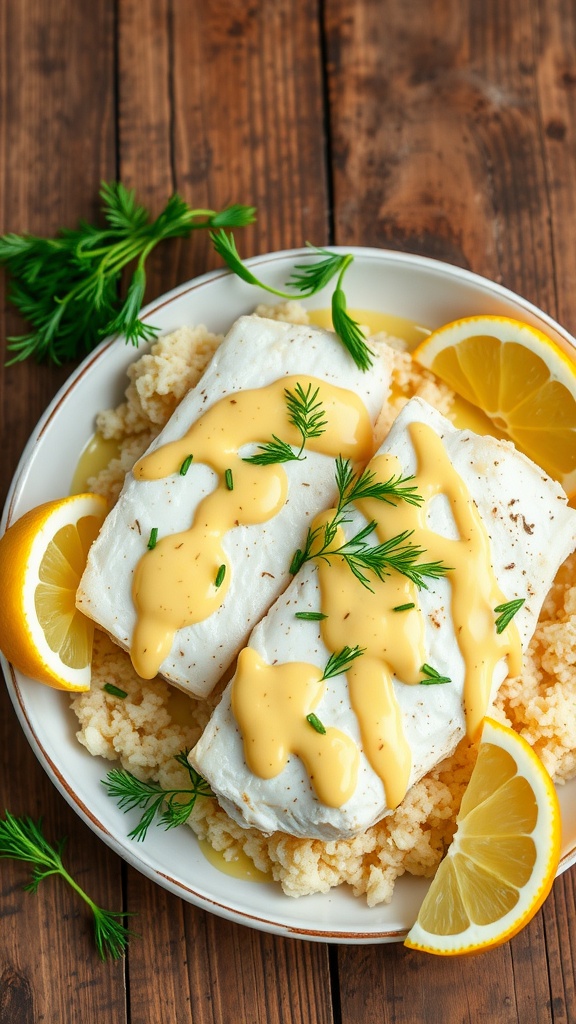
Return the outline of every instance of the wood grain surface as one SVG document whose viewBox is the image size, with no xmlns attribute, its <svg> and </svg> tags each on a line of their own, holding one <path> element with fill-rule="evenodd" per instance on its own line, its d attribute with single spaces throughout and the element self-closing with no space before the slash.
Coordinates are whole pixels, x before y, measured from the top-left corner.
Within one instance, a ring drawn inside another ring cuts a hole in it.
<svg viewBox="0 0 576 1024">
<path fill-rule="evenodd" d="M 175 188 L 194 205 L 216 207 L 241 200 L 258 206 L 259 222 L 241 235 L 245 255 L 312 242 L 384 246 L 433 256 L 474 270 L 517 290 L 576 332 L 576 8 L 572 0 L 199 0 L 17 0 L 0 0 L 0 231 L 50 233 L 97 215 L 99 181 L 119 177 L 156 212 Z M 137 913 L 136 937 L 124 962 L 102 964 L 94 951 L 88 917 L 72 892 L 51 878 L 34 898 L 21 891 L 28 872 L 22 865 L 0 861 L 0 1024 L 372 1024 L 569 1024 L 576 1021 L 575 962 L 576 953 L 575 868 L 560 876 L 538 917 L 510 943 L 478 958 L 435 960 L 401 946 L 333 946 L 276 938 L 208 915 L 167 893 L 121 862 L 77 818 L 39 768 L 3 688 L 0 697 L 0 804 L 17 814 L 43 815 L 47 837 L 68 836 L 67 866 L 101 906 Z M 71 370 L 28 363 L 0 371 L 1 496 L 3 500 L 27 437 L 44 408 Z M 168 244 L 153 255 L 149 269 L 149 298 L 219 263 L 201 236 Z M 1 338 L 22 330 L 0 275 Z"/>
</svg>

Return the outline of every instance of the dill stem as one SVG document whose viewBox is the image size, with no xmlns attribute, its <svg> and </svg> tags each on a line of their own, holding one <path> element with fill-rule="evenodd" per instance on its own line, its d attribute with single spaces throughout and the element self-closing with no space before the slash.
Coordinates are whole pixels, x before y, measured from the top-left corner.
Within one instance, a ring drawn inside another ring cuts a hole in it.
<svg viewBox="0 0 576 1024">
<path fill-rule="evenodd" d="M 342 283 L 345 272 L 347 268 L 353 260 L 353 254 L 347 254 L 344 259 L 341 269 L 338 276 L 336 287 L 337 290 L 342 288 Z"/>
</svg>

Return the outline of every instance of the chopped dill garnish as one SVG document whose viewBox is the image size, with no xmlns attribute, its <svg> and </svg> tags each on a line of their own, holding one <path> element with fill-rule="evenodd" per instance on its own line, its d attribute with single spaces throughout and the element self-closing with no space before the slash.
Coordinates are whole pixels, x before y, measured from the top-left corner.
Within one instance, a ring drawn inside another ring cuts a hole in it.
<svg viewBox="0 0 576 1024">
<path fill-rule="evenodd" d="M 227 468 L 225 472 L 225 480 L 226 486 L 229 491 L 232 491 L 234 488 L 233 474 L 231 468 Z"/>
<path fill-rule="evenodd" d="M 392 608 L 392 611 L 397 612 L 401 612 L 413 609 L 415 608 L 415 602 L 409 602 Z"/>
<path fill-rule="evenodd" d="M 158 528 L 154 526 L 151 530 L 149 539 L 146 547 L 150 550 L 154 549 L 157 543 L 158 533 Z"/>
<path fill-rule="evenodd" d="M 128 696 L 127 692 L 118 687 L 111 683 L 106 682 L 103 687 L 103 690 L 109 694 L 120 699 L 124 699 Z"/>
<path fill-rule="evenodd" d="M 420 683 L 422 685 L 445 684 L 452 681 L 449 677 L 441 675 L 438 671 L 428 664 L 422 665 L 420 670 L 425 677 Z"/>
<path fill-rule="evenodd" d="M 320 720 L 314 713 L 309 713 L 306 717 L 307 722 L 314 728 L 316 732 L 322 735 L 326 735 L 326 729 Z"/>
<path fill-rule="evenodd" d="M 219 568 L 215 580 L 215 587 L 218 588 L 222 585 L 226 574 L 226 565 L 222 564 Z"/>
<path fill-rule="evenodd" d="M 193 455 L 189 454 L 184 460 L 180 467 L 179 474 L 184 477 L 187 473 L 193 460 Z"/>
<path fill-rule="evenodd" d="M 515 615 L 525 602 L 525 599 L 516 599 L 503 603 L 494 608 L 495 613 L 500 613 L 495 623 L 497 633 L 501 634 L 509 624 Z"/>
<path fill-rule="evenodd" d="M 328 617 L 325 613 L 319 612 L 307 611 L 302 612 L 296 612 L 295 617 L 302 620 L 313 621 L 320 621 L 325 619 Z"/>
</svg>

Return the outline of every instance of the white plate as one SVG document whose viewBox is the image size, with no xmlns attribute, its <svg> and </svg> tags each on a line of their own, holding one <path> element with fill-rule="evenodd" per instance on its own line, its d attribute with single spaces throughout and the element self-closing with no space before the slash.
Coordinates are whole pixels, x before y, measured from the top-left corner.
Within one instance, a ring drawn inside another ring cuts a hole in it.
<svg viewBox="0 0 576 1024">
<path fill-rule="evenodd" d="M 428 883 L 408 875 L 399 880 L 391 905 L 370 909 L 345 888 L 296 900 L 286 897 L 277 885 L 238 880 L 218 871 L 204 858 L 190 829 L 181 828 L 168 833 L 153 827 L 144 843 L 135 843 L 125 836 L 135 820 L 121 813 L 100 784 L 111 763 L 91 757 L 75 740 L 76 722 L 65 695 L 24 678 L 3 660 L 8 686 L 15 709 L 35 753 L 59 791 L 95 833 L 129 863 L 168 890 L 205 909 L 244 924 L 281 935 L 353 943 L 398 941 L 413 923 Z M 350 306 L 405 317 L 433 329 L 457 317 L 476 314 L 503 314 L 518 318 L 541 328 L 573 354 L 576 342 L 556 323 L 525 300 L 499 286 L 463 270 L 426 258 L 388 251 L 354 248 L 355 260 L 346 277 L 345 288 Z M 126 385 L 125 370 L 138 353 L 119 340 L 104 343 L 90 355 L 66 383 L 42 417 L 23 454 L 6 502 L 3 521 L 5 528 L 34 505 L 68 494 L 77 459 L 94 430 L 95 412 L 118 403 Z M 205 323 L 212 331 L 224 332 L 238 315 L 251 311 L 258 301 L 273 301 L 271 297 L 223 271 L 206 275 L 171 292 L 146 308 L 144 318 L 166 332 L 185 324 Z M 276 287 L 284 285 L 294 264 L 312 258 L 308 250 L 293 250 L 249 260 L 258 274 Z M 560 789 L 564 830 L 560 872 L 576 861 L 576 779 Z M 329 305 L 330 288 L 307 303 L 320 309 Z"/>
</svg>

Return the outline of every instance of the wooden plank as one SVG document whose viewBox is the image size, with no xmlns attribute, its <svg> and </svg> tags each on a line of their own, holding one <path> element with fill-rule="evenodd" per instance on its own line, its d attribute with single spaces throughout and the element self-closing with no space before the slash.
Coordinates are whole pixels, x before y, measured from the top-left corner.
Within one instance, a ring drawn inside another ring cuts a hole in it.
<svg viewBox="0 0 576 1024">
<path fill-rule="evenodd" d="M 139 914 L 138 923 L 142 922 L 141 937 L 134 945 L 129 960 L 131 1024 L 148 1024 L 152 1020 L 165 1023 L 177 1020 L 189 1020 L 197 1024 L 226 1024 L 230 1021 L 249 1021 L 255 1024 L 332 1024 L 328 975 L 328 954 L 326 945 L 282 939 L 237 925 L 208 914 L 168 894 L 143 877 L 132 873 L 130 881 L 130 908 Z"/>
<path fill-rule="evenodd" d="M 379 1020 L 384 1024 L 409 1024 L 422 1020 L 429 1024 L 490 1024 L 496 1020 L 501 1024 L 529 1021 L 533 1024 L 561 1024 L 574 1020 L 574 958 L 575 936 L 573 872 L 556 880 L 550 900 L 527 927 L 508 944 L 475 957 L 443 958 L 423 955 L 399 945 L 382 948 L 342 947 L 339 951 L 339 968 L 343 1024 L 359 1024 L 366 1020 Z M 480 977 L 490 979 L 490 984 L 479 984 Z"/>
<path fill-rule="evenodd" d="M 536 6 L 527 0 L 501 4 L 496 0 L 484 3 L 432 0 L 424 15 L 419 0 L 398 4 L 357 3 L 352 8 L 342 0 L 328 0 L 326 7 L 327 56 L 330 73 L 331 135 L 334 141 L 334 196 L 336 240 L 343 245 L 359 242 L 420 253 L 466 267 L 504 283 L 550 311 L 555 309 L 552 246 L 546 197 L 547 189 L 532 55 L 537 45 Z"/>
<path fill-rule="evenodd" d="M 236 236 L 243 255 L 301 244 L 309 238 L 324 245 L 329 230 L 323 122 L 318 3 L 303 0 L 245 4 L 240 0 L 219 0 L 213 3 L 121 0 L 119 7 L 120 163 L 122 177 L 159 210 L 170 190 L 176 189 L 195 207 L 219 208 L 232 202 L 252 203 L 261 209 L 258 224 Z M 130 908 L 138 913 L 143 938 L 134 944 L 128 962 L 132 1024 L 157 1020 L 288 1022 L 314 1024 L 331 1020 L 329 971 L 326 947 L 288 941 L 250 931 L 189 907 L 130 870 L 128 874 Z M 205 234 L 166 247 L 151 268 L 148 294 L 153 295 L 220 264 Z"/>
<path fill-rule="evenodd" d="M 0 231 L 54 233 L 61 225 L 74 225 L 79 217 L 94 217 L 100 178 L 114 176 L 114 5 L 112 1 L 82 7 L 70 0 L 47 6 L 40 0 L 21 0 L 16 5 L 2 0 L 0 13 L 0 157 L 3 170 Z M 93 943 L 89 911 L 73 892 L 56 878 L 45 881 L 35 897 L 21 891 L 30 873 L 24 866 L 3 860 L 1 869 L 0 988 L 0 1020 L 10 1024 L 79 1020 L 118 1024 L 126 1018 L 123 964 L 101 965 Z M 34 757 L 12 709 L 6 690 L 0 687 L 0 804 L 16 814 L 43 815 L 48 838 L 70 837 L 65 862 L 75 877 L 103 907 L 122 908 L 119 861 L 98 841 L 61 799 Z M 5 497 L 9 482 L 28 436 L 42 410 L 71 370 L 29 364 L 0 369 L 0 435 L 2 439 L 1 498 Z M 1 274 L 0 337 L 21 332 L 23 325 L 5 302 L 5 279 Z"/>
<path fill-rule="evenodd" d="M 119 11 L 120 47 L 120 168 L 122 177 L 158 212 L 170 191 L 177 189 L 193 207 L 219 208 L 236 201 L 258 206 L 259 223 L 239 234 L 238 242 L 243 256 L 303 244 L 308 239 L 324 245 L 329 239 L 327 180 L 325 160 L 318 3 L 301 0 L 247 6 L 240 0 L 168 4 L 168 0 L 121 0 Z M 191 241 L 177 241 L 151 257 L 149 297 L 221 264 L 204 232 L 196 234 Z"/>
<path fill-rule="evenodd" d="M 576 256 L 571 227 L 576 221 L 576 197 L 574 186 L 576 155 L 573 142 L 576 131 L 576 64 L 574 58 L 576 47 L 576 18 L 573 4 L 568 0 L 552 0 L 547 4 L 539 6 L 534 38 L 536 56 L 534 71 L 537 88 L 540 123 L 540 136 L 545 165 L 547 209 L 550 220 L 553 249 L 553 272 L 556 295 L 556 317 L 572 334 L 576 334 L 576 296 L 573 285 L 576 275 Z"/>
</svg>

